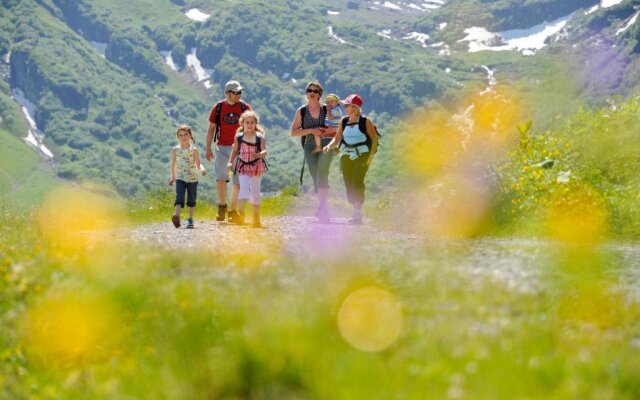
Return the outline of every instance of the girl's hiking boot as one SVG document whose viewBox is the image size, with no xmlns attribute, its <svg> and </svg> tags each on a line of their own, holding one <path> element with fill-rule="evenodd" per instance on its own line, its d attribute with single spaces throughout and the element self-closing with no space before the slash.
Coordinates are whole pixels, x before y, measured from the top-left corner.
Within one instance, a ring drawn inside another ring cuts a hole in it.
<svg viewBox="0 0 640 400">
<path fill-rule="evenodd" d="M 192 229 L 194 228 L 193 219 L 191 218 L 189 218 L 188 221 L 186 228 L 188 229 Z"/>
<path fill-rule="evenodd" d="M 362 223 L 362 215 L 360 210 L 354 210 L 353 216 L 348 221 L 349 224 L 356 225 L 361 225 Z"/>
<path fill-rule="evenodd" d="M 175 228 L 179 228 L 181 224 L 180 221 L 180 217 L 177 215 L 173 215 L 171 218 L 171 220 Z"/>
<path fill-rule="evenodd" d="M 230 223 L 235 224 L 241 225 L 244 224 L 244 214 L 240 213 L 236 211 L 232 211 L 230 212 L 229 221 Z"/>
<path fill-rule="evenodd" d="M 319 207 L 316 212 L 315 215 L 320 223 L 330 223 L 330 216 L 327 208 L 325 207 Z"/>
<path fill-rule="evenodd" d="M 218 204 L 218 212 L 216 218 L 217 221 L 223 221 L 226 219 L 227 209 L 227 205 L 225 204 Z"/>
</svg>

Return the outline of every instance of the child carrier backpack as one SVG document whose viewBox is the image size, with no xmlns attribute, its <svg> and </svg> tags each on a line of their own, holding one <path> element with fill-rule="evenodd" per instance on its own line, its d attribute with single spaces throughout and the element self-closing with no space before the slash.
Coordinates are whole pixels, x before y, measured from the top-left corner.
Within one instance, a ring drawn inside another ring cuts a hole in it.
<svg viewBox="0 0 640 400">
<path fill-rule="evenodd" d="M 244 134 L 236 138 L 237 144 L 238 154 L 236 157 L 236 164 L 234 168 L 234 174 L 241 172 L 242 168 L 246 165 L 252 165 L 259 161 L 263 162 L 265 166 L 265 170 L 268 171 L 268 165 L 266 161 L 265 157 L 257 158 L 251 161 L 245 161 L 241 159 L 239 155 L 240 147 L 244 137 Z M 255 152 L 261 152 L 262 150 L 261 141 L 261 137 L 256 134 L 256 144 L 245 142 L 244 143 L 251 146 L 255 146 L 257 151 Z"/>
<path fill-rule="evenodd" d="M 225 102 L 225 100 L 220 100 L 215 106 L 215 123 L 216 125 L 213 142 L 217 142 L 218 140 L 218 136 L 220 131 L 221 115 L 223 102 Z M 241 108 L 242 113 L 244 113 L 247 109 L 248 108 L 246 103 L 239 99 L 239 103 Z"/>
<path fill-rule="evenodd" d="M 365 141 L 353 144 L 347 144 L 344 140 L 344 134 L 339 146 L 349 148 L 349 149 L 354 148 L 358 157 L 360 154 L 357 148 L 362 145 L 366 145 L 370 151 L 372 145 L 372 141 L 366 130 L 367 122 L 367 117 L 361 114 L 358 121 L 358 127 L 361 132 L 364 133 L 366 138 Z M 345 129 L 348 124 L 349 116 L 342 118 L 341 123 L 343 134 Z M 377 137 L 378 138 L 382 137 L 381 136 L 375 124 L 373 124 L 374 130 Z"/>
</svg>

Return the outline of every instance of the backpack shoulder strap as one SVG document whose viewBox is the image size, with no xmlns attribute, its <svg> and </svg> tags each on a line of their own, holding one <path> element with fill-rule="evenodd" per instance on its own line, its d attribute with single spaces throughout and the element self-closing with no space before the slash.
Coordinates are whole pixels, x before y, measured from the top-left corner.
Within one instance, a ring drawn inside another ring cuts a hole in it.
<svg viewBox="0 0 640 400">
<path fill-rule="evenodd" d="M 218 138 L 220 130 L 221 117 L 222 109 L 222 103 L 224 100 L 218 102 L 215 106 L 215 118 L 214 118 L 216 126 L 215 128 L 214 137 L 213 141 L 216 142 L 218 141 Z"/>
<path fill-rule="evenodd" d="M 221 121 L 222 103 L 224 101 L 220 101 L 216 104 L 215 109 L 215 122 L 217 126 L 217 129 L 219 129 L 220 121 Z"/>
<path fill-rule="evenodd" d="M 307 106 L 305 105 L 299 109 L 300 111 L 300 115 L 301 119 L 300 121 L 300 125 L 304 130 L 304 119 L 307 112 Z"/>
<path fill-rule="evenodd" d="M 244 101 L 240 100 L 239 103 L 240 103 L 241 111 L 244 113 L 247 109 L 248 108 L 246 103 Z"/>
<path fill-rule="evenodd" d="M 367 117 L 363 116 L 365 115 L 360 115 L 358 123 L 359 130 L 363 133 L 367 134 Z"/>
<path fill-rule="evenodd" d="M 341 123 L 341 125 L 343 133 L 347 126 L 349 117 L 348 116 L 344 116 L 346 117 L 343 117 L 340 123 Z"/>
</svg>

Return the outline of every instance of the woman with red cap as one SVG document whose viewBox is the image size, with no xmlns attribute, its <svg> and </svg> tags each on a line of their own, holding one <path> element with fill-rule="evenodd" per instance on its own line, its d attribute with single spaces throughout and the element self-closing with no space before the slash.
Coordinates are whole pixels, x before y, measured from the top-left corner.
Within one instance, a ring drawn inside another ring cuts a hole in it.
<svg viewBox="0 0 640 400">
<path fill-rule="evenodd" d="M 361 210 L 364 199 L 365 187 L 364 180 L 368 169 L 377 150 L 377 131 L 371 120 L 362 115 L 362 98 L 356 94 L 352 94 L 342 100 L 347 116 L 339 123 L 337 134 L 323 150 L 327 154 L 332 148 L 340 147 L 340 163 L 348 200 L 354 209 L 352 218 L 348 222 L 352 224 L 362 224 L 362 214 Z"/>
</svg>

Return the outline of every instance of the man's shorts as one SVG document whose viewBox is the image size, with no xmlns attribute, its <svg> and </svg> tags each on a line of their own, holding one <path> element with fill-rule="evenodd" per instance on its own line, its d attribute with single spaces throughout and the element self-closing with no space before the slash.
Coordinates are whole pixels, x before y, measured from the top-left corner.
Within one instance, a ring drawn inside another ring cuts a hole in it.
<svg viewBox="0 0 640 400">
<path fill-rule="evenodd" d="M 233 146 L 216 146 L 215 166 L 215 170 L 216 180 L 219 181 L 221 180 L 228 181 L 229 177 L 228 172 L 227 165 Z M 239 184 L 238 174 L 233 174 L 233 184 Z"/>
</svg>

